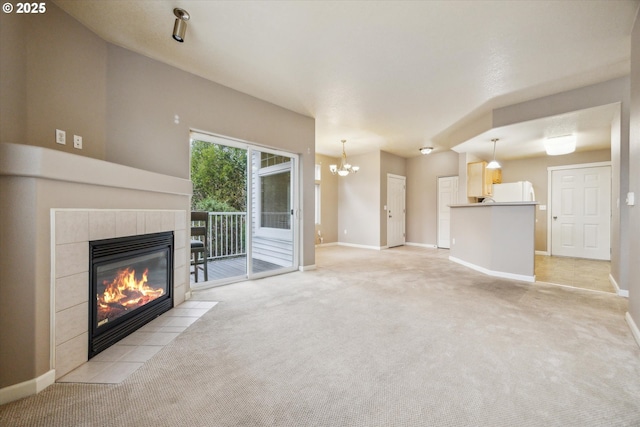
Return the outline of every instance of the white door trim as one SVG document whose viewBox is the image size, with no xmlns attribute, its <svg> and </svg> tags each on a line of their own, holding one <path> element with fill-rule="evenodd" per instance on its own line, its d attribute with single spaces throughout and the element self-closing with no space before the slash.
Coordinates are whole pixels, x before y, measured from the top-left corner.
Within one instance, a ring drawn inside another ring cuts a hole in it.
<svg viewBox="0 0 640 427">
<path fill-rule="evenodd" d="M 389 223 L 391 222 L 389 217 L 390 199 L 389 183 L 391 179 L 398 180 L 402 181 L 403 185 L 402 204 L 402 243 L 398 245 L 394 244 L 392 246 L 400 246 L 406 244 L 406 177 L 404 176 L 387 173 L 387 209 L 385 213 L 387 221 L 387 230 L 386 247 L 391 247 L 389 240 L 390 230 Z M 396 215 L 395 211 L 393 214 Z"/>
<path fill-rule="evenodd" d="M 547 179 L 548 186 L 547 191 L 547 238 L 546 253 L 552 255 L 551 246 L 552 232 L 551 234 L 552 225 L 551 221 L 552 219 L 552 208 L 551 204 L 552 200 L 551 198 L 552 194 L 552 172 L 560 170 L 579 169 L 594 167 L 608 166 L 612 167 L 612 161 L 605 161 L 603 162 L 597 162 L 556 166 L 547 167 L 548 174 Z"/>
</svg>

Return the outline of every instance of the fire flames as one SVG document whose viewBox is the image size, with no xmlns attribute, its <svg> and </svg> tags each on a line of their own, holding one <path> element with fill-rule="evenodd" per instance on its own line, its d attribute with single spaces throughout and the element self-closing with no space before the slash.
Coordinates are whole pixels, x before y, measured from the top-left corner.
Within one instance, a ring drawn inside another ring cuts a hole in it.
<svg viewBox="0 0 640 427">
<path fill-rule="evenodd" d="M 122 270 L 119 270 L 115 278 L 111 282 L 104 280 L 105 290 L 102 295 L 97 294 L 98 316 L 98 326 L 106 323 L 109 319 L 113 319 L 150 302 L 164 294 L 164 289 L 160 288 L 154 288 L 148 285 L 148 268 L 143 272 L 141 280 L 137 280 L 135 270 L 128 267 Z"/>
</svg>

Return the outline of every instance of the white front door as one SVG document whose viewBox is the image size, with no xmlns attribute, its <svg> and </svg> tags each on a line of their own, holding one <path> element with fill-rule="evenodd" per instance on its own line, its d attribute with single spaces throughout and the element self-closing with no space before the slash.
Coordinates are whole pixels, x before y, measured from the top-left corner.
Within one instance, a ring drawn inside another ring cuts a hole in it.
<svg viewBox="0 0 640 427">
<path fill-rule="evenodd" d="M 405 241 L 405 188 L 406 177 L 388 174 L 387 181 L 387 247 L 391 247 L 404 245 Z"/>
<path fill-rule="evenodd" d="M 610 260 L 611 174 L 611 166 L 596 166 L 592 167 L 551 170 L 551 255 L 575 257 L 602 260 Z"/>
<path fill-rule="evenodd" d="M 452 177 L 438 177 L 438 200 L 437 221 L 438 225 L 437 244 L 438 248 L 450 248 L 450 210 L 449 205 L 457 203 L 458 198 L 458 179 L 457 175 Z"/>
</svg>

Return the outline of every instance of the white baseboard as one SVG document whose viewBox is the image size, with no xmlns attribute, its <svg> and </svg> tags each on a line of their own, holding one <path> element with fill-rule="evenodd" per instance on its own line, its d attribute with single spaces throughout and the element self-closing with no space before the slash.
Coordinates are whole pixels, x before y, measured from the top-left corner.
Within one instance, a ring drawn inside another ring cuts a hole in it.
<svg viewBox="0 0 640 427">
<path fill-rule="evenodd" d="M 620 289 L 614 277 L 610 274 L 609 275 L 609 280 L 613 287 L 617 295 L 628 298 L 629 296 L 629 291 L 627 290 Z"/>
<path fill-rule="evenodd" d="M 376 246 L 363 245 L 347 243 L 342 242 L 338 242 L 339 247 L 340 246 L 344 246 L 357 248 L 364 249 L 382 250 L 383 248 L 384 247 Z"/>
<path fill-rule="evenodd" d="M 301 272 L 314 270 L 317 268 L 315 264 L 311 265 L 302 266 L 299 266 L 299 271 L 301 271 Z"/>
<path fill-rule="evenodd" d="M 628 311 L 625 315 L 625 318 L 629 326 L 637 344 L 640 346 L 640 331 L 637 325 Z"/>
<path fill-rule="evenodd" d="M 408 246 L 414 246 L 428 248 L 432 249 L 436 249 L 438 248 L 437 245 L 433 244 L 428 244 L 409 242 L 404 243 Z"/>
<path fill-rule="evenodd" d="M 0 405 L 2 405 L 38 393 L 55 382 L 55 370 L 49 370 L 48 372 L 36 378 L 17 384 L 0 389 Z"/>
<path fill-rule="evenodd" d="M 535 253 L 535 255 L 550 256 L 550 253 L 547 251 L 540 251 L 536 250 Z"/>
<path fill-rule="evenodd" d="M 192 293 L 190 289 L 189 291 L 185 292 L 185 301 L 189 301 L 187 300 L 191 299 L 192 295 Z"/>
<path fill-rule="evenodd" d="M 316 244 L 315 246 L 316 248 L 320 247 L 324 247 L 337 246 L 338 244 L 338 242 L 329 242 L 331 243 Z"/>
<path fill-rule="evenodd" d="M 497 277 L 510 279 L 528 282 L 532 283 L 535 282 L 535 275 L 531 276 L 490 270 L 485 268 L 459 259 L 455 257 L 449 256 L 449 260 L 457 263 L 487 275 Z"/>
</svg>

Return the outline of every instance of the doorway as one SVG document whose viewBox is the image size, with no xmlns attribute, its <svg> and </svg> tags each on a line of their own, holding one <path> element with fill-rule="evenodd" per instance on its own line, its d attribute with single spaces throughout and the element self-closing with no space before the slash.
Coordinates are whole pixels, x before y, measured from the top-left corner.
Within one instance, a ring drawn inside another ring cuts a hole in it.
<svg viewBox="0 0 640 427">
<path fill-rule="evenodd" d="M 450 249 L 450 210 L 449 205 L 457 203 L 458 199 L 458 176 L 450 176 L 448 177 L 438 177 L 437 192 L 438 192 L 437 205 L 437 248 Z"/>
<path fill-rule="evenodd" d="M 393 247 L 400 246 L 405 244 L 406 198 L 406 177 L 387 173 L 387 247 Z"/>
<path fill-rule="evenodd" d="M 577 165 L 549 168 L 550 196 L 551 204 L 549 212 L 549 228 L 551 247 L 551 255 L 599 260 L 610 260 L 611 183 L 611 167 L 609 162 L 584 165 Z"/>
<path fill-rule="evenodd" d="M 293 154 L 258 146 L 247 142 L 215 135 L 191 132 L 191 176 L 194 188 L 191 210 L 207 211 L 209 218 L 207 265 L 209 280 L 203 283 L 192 283 L 192 288 L 204 288 L 293 271 L 298 268 L 298 199 L 296 195 L 298 184 L 298 157 Z"/>
</svg>

